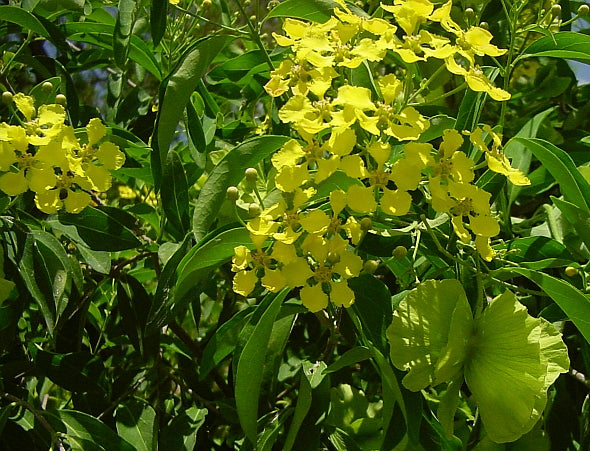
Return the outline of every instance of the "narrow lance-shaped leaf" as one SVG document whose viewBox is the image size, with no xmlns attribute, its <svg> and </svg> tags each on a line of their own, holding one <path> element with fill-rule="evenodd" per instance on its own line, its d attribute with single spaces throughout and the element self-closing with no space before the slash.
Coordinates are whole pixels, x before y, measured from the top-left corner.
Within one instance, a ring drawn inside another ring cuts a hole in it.
<svg viewBox="0 0 590 451">
<path fill-rule="evenodd" d="M 162 82 L 159 95 L 160 101 L 153 142 L 154 152 L 152 152 L 152 170 L 157 187 L 161 180 L 162 164 L 165 160 L 176 129 L 182 117 L 183 112 L 191 94 L 197 86 L 201 78 L 206 72 L 212 60 L 217 54 L 232 38 L 227 36 L 220 36 L 214 35 L 200 40 L 185 51 L 178 64 L 169 76 Z"/>
<path fill-rule="evenodd" d="M 164 211 L 172 229 L 173 235 L 178 239 L 182 239 L 189 229 L 189 213 L 188 184 L 183 165 L 178 153 L 174 151 L 170 151 L 167 156 L 162 175 L 161 197 Z"/>
<path fill-rule="evenodd" d="M 163 37 L 165 32 L 167 19 L 167 14 L 168 0 L 152 0 L 150 15 L 150 23 L 152 38 L 154 46 L 157 46 Z"/>
<path fill-rule="evenodd" d="M 225 198 L 227 188 L 238 184 L 244 176 L 244 170 L 249 167 L 254 167 L 258 162 L 267 157 L 282 146 L 289 139 L 287 136 L 259 136 L 232 149 L 219 163 L 213 170 L 202 188 L 196 203 L 193 219 L 193 232 L 198 241 L 204 237 L 213 223 L 221 205 Z"/>
<path fill-rule="evenodd" d="M 542 56 L 576 60 L 583 62 L 590 63 L 590 36 L 581 33 L 564 31 L 562 32 L 542 37 L 530 45 L 519 59 L 531 57 L 538 57 Z"/>
<path fill-rule="evenodd" d="M 134 12 L 136 5 L 136 0 L 119 0 L 115 28 L 113 38 L 113 48 L 115 60 L 118 67 L 124 70 L 126 66 L 130 43 L 130 38 L 134 21 Z"/>
<path fill-rule="evenodd" d="M 137 451 L 156 451 L 158 442 L 157 437 L 158 429 L 156 419 L 156 413 L 152 407 L 137 399 L 132 399 L 117 407 L 116 419 L 117 431 L 122 439 L 126 440 L 134 445 Z"/>
<path fill-rule="evenodd" d="M 257 439 L 257 427 L 259 396 L 261 388 L 265 357 L 265 353 L 275 320 L 280 310 L 282 302 L 288 292 L 284 289 L 281 293 L 268 295 L 268 301 L 260 304 L 258 308 L 264 310 L 239 356 L 237 366 L 235 386 L 235 397 L 238 416 L 244 433 L 251 443 L 255 444 Z"/>
</svg>

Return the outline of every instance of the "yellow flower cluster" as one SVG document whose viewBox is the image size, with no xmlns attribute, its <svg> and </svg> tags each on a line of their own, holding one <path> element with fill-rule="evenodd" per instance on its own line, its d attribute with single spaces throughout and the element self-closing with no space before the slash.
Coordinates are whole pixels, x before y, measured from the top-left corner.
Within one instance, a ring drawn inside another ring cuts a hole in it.
<svg viewBox="0 0 590 451">
<path fill-rule="evenodd" d="M 494 100 L 508 100 L 509 94 L 491 83 L 476 64 L 476 56 L 498 56 L 505 53 L 490 43 L 493 35 L 480 27 L 471 27 L 464 32 L 451 18 L 451 1 L 436 9 L 429 0 L 394 0 L 394 5 L 381 5 L 384 10 L 392 13 L 396 25 L 382 18 L 363 18 L 353 14 L 342 1 L 330 20 L 324 23 L 310 23 L 288 18 L 284 24 L 286 36 L 274 35 L 279 45 L 291 48 L 292 54 L 273 72 L 265 88 L 271 96 L 289 95 L 277 114 L 281 121 L 290 124 L 297 137 L 288 141 L 271 159 L 276 172 L 275 185 L 282 193 L 282 199 L 262 212 L 247 224 L 255 250 L 242 246 L 236 247 L 233 262 L 235 292 L 247 296 L 258 284 L 274 293 L 285 287 L 299 288 L 303 304 L 313 312 L 326 308 L 329 302 L 348 308 L 355 300 L 347 280 L 360 274 L 364 263 L 354 250 L 371 225 L 370 217 L 400 217 L 412 212 L 412 192 L 420 189 L 430 201 L 435 212 L 448 215 L 458 238 L 467 244 L 473 239 L 479 254 L 488 261 L 494 256 L 489 239 L 499 233 L 499 224 L 491 212 L 490 194 L 473 184 L 475 163 L 461 148 L 467 144 L 464 135 L 469 135 L 469 142 L 484 155 L 490 170 L 506 175 L 513 184 L 528 184 L 528 178 L 512 167 L 502 151 L 502 138 L 487 126 L 471 131 L 445 130 L 438 148 L 418 140 L 431 124 L 416 108 L 407 105 L 408 87 L 393 73 L 374 79 L 374 90 L 351 83 L 350 70 L 365 64 L 382 62 L 388 52 L 395 52 L 406 64 L 438 57 L 450 72 L 463 76 L 471 90 L 487 92 Z M 309 206 L 318 186 L 337 171 L 342 171 L 354 182 L 346 188 L 330 192 L 329 204 L 315 208 Z M 453 39 L 436 35 L 420 27 L 437 22 Z M 405 33 L 402 39 L 397 36 L 398 25 Z M 485 142 L 491 138 L 491 149 Z"/>
<path fill-rule="evenodd" d="M 34 99 L 19 92 L 12 98 L 20 115 L 19 119 L 20 125 L 10 125 L 4 122 L 0 124 L 0 190 L 10 196 L 16 196 L 29 190 L 34 192 L 37 208 L 46 213 L 54 213 L 62 208 L 71 213 L 78 213 L 90 203 L 90 191 L 103 192 L 111 187 L 111 177 L 110 170 L 121 168 L 126 158 L 115 144 L 105 140 L 106 128 L 98 118 L 91 119 L 86 128 L 87 143 L 80 142 L 72 126 L 66 125 L 66 112 L 63 106 L 58 104 L 41 105 L 36 109 Z"/>
</svg>

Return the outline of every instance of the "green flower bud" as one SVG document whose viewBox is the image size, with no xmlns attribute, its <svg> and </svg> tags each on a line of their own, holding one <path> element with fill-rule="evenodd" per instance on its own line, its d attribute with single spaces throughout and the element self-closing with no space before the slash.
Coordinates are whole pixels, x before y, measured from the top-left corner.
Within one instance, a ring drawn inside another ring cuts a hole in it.
<svg viewBox="0 0 590 451">
<path fill-rule="evenodd" d="M 46 93 L 51 93 L 53 90 L 53 84 L 50 82 L 47 81 L 42 84 L 42 90 Z"/>
<path fill-rule="evenodd" d="M 256 169 L 251 167 L 245 170 L 245 177 L 247 181 L 247 182 L 252 183 L 252 184 L 256 182 L 258 178 L 258 173 Z"/>
<path fill-rule="evenodd" d="M 60 105 L 65 106 L 67 102 L 66 96 L 62 94 L 58 94 L 55 99 L 55 103 Z"/>
<path fill-rule="evenodd" d="M 338 253 L 332 252 L 328 252 L 327 256 L 326 257 L 326 261 L 331 265 L 333 265 L 339 262 L 340 260 L 340 256 Z"/>
<path fill-rule="evenodd" d="M 551 9 L 551 13 L 552 17 L 557 17 L 561 16 L 561 6 L 558 4 L 554 4 Z"/>
<path fill-rule="evenodd" d="M 569 277 L 573 277 L 579 274 L 579 270 L 577 268 L 570 266 L 569 266 L 565 268 L 565 274 Z"/>
<path fill-rule="evenodd" d="M 577 13 L 580 17 L 584 17 L 587 16 L 590 11 L 590 7 L 588 5 L 584 4 L 582 4 L 578 9 Z"/>
<path fill-rule="evenodd" d="M 392 252 L 392 255 L 395 259 L 400 260 L 406 257 L 408 251 L 407 250 L 405 247 L 400 245 L 401 246 L 397 246 Z"/>
<path fill-rule="evenodd" d="M 2 102 L 8 105 L 12 103 L 13 101 L 13 97 L 12 93 L 8 92 L 9 91 L 4 91 L 2 94 Z"/>
<path fill-rule="evenodd" d="M 368 217 L 364 217 L 360 222 L 361 230 L 366 231 L 364 232 L 371 230 L 372 228 L 372 222 L 370 218 Z"/>
<path fill-rule="evenodd" d="M 380 263 L 376 260 L 368 260 L 364 262 L 363 268 L 363 272 L 369 274 L 373 274 L 378 268 Z"/>
<path fill-rule="evenodd" d="M 238 188 L 234 186 L 229 186 L 226 191 L 226 198 L 232 202 L 236 202 L 239 197 L 239 192 Z"/>
<path fill-rule="evenodd" d="M 481 22 L 479 25 L 479 27 L 485 29 L 485 30 L 489 30 L 489 24 L 486 22 Z"/>
<path fill-rule="evenodd" d="M 261 212 L 261 208 L 259 204 L 255 203 L 251 203 L 248 208 L 248 212 L 251 217 L 255 217 L 259 216 Z"/>
<path fill-rule="evenodd" d="M 475 11 L 471 8 L 466 8 L 465 11 L 465 16 L 467 20 L 467 21 L 471 22 L 475 17 Z"/>
</svg>

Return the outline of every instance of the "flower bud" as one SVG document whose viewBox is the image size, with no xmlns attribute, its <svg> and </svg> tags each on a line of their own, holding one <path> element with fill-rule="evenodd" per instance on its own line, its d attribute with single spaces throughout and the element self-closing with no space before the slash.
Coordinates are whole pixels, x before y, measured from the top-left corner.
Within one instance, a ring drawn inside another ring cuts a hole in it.
<svg viewBox="0 0 590 451">
<path fill-rule="evenodd" d="M 8 92 L 9 91 L 4 91 L 2 94 L 2 102 L 8 105 L 12 103 L 13 101 L 13 97 L 12 93 Z"/>
<path fill-rule="evenodd" d="M 486 22 L 481 22 L 479 25 L 479 27 L 485 29 L 485 30 L 489 30 L 489 24 Z"/>
<path fill-rule="evenodd" d="M 66 96 L 62 94 L 58 94 L 55 99 L 55 103 L 60 105 L 65 106 L 67 102 Z"/>
<path fill-rule="evenodd" d="M 570 266 L 569 266 L 565 268 L 565 274 L 569 277 L 573 277 L 577 275 L 578 275 L 579 272 L 577 268 Z"/>
<path fill-rule="evenodd" d="M 211 6 L 212 4 L 211 0 L 203 0 L 201 4 L 201 8 L 207 8 Z"/>
<path fill-rule="evenodd" d="M 258 178 L 258 173 L 256 169 L 251 167 L 245 170 L 245 177 L 247 181 L 247 182 L 252 183 L 252 184 L 256 182 Z"/>
<path fill-rule="evenodd" d="M 232 202 L 236 202 L 239 197 L 239 192 L 238 188 L 234 186 L 229 186 L 226 191 L 226 198 Z"/>
<path fill-rule="evenodd" d="M 578 9 L 577 13 L 580 17 L 584 17 L 587 16 L 590 11 L 590 7 L 588 5 L 584 4 L 582 4 Z"/>
<path fill-rule="evenodd" d="M 251 217 L 255 217 L 259 216 L 261 212 L 261 208 L 259 204 L 255 203 L 251 203 L 248 208 L 248 212 Z"/>
<path fill-rule="evenodd" d="M 331 251 L 327 253 L 326 260 L 330 265 L 333 265 L 339 262 L 340 260 L 340 254 Z"/>
<path fill-rule="evenodd" d="M 558 4 L 554 4 L 551 9 L 551 13 L 552 17 L 557 17 L 561 16 L 561 6 Z"/>
<path fill-rule="evenodd" d="M 465 13 L 466 20 L 470 22 L 474 19 L 475 15 L 475 11 L 471 8 L 466 8 L 464 13 Z"/>
<path fill-rule="evenodd" d="M 375 260 L 368 260 L 364 262 L 363 268 L 363 272 L 368 274 L 372 274 L 378 269 L 379 265 L 379 261 Z"/>
<path fill-rule="evenodd" d="M 42 90 L 46 93 L 51 93 L 53 90 L 53 85 L 51 82 L 47 81 L 42 84 Z"/>
<path fill-rule="evenodd" d="M 392 255 L 395 259 L 400 260 L 406 257 L 407 253 L 407 249 L 403 246 L 399 245 L 401 246 L 397 246 L 392 252 Z"/>
<path fill-rule="evenodd" d="M 360 222 L 361 231 L 362 230 L 366 232 L 372 229 L 372 222 L 370 218 L 368 217 L 364 217 Z"/>
</svg>

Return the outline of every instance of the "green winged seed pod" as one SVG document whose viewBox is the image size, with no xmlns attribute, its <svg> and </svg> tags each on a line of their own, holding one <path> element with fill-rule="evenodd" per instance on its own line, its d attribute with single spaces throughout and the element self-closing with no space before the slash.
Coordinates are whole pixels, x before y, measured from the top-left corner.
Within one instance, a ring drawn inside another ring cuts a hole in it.
<svg viewBox="0 0 590 451">
<path fill-rule="evenodd" d="M 498 443 L 514 441 L 532 429 L 540 417 L 547 401 L 547 390 L 560 374 L 568 370 L 569 364 L 567 349 L 561 338 L 561 334 L 548 322 L 541 318 L 533 318 L 511 292 L 507 291 L 490 302 L 479 318 L 474 319 L 463 286 L 456 280 L 428 280 L 409 293 L 399 306 L 387 331 L 392 363 L 400 370 L 410 370 L 401 383 L 410 390 L 417 391 L 446 382 L 448 387 L 440 402 L 437 415 L 447 434 L 452 435 L 454 414 L 459 402 L 460 390 L 464 379 L 477 404 L 483 424 L 490 439 Z"/>
</svg>

